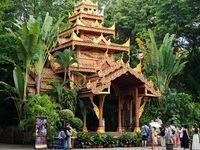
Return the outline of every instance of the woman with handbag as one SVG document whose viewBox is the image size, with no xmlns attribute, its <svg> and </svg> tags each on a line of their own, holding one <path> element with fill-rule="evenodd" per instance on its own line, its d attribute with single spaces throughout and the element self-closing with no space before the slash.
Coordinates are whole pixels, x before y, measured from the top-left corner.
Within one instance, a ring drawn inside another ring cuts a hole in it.
<svg viewBox="0 0 200 150">
<path fill-rule="evenodd" d="M 64 150 L 66 150 L 66 140 L 67 142 L 67 150 L 71 149 L 70 148 L 70 137 L 72 134 L 72 128 L 69 123 L 66 123 L 66 125 L 63 129 L 64 133 L 65 131 L 66 137 L 64 139 L 64 143 L 63 141 L 64 146 Z"/>
<path fill-rule="evenodd" d="M 149 132 L 149 126 L 148 128 L 147 123 L 146 121 L 144 127 L 143 125 L 141 129 L 142 137 L 142 147 L 145 146 L 146 148 L 146 144 L 148 140 Z"/>
</svg>

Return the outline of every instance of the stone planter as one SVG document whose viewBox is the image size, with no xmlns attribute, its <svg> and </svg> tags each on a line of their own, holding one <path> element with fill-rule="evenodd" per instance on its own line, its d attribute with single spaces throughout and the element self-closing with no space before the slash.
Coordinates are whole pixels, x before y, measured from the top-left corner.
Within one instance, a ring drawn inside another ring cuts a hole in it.
<svg viewBox="0 0 200 150">
<path fill-rule="evenodd" d="M 166 149 L 169 150 L 173 150 L 173 145 L 175 144 L 171 143 L 167 143 L 166 145 Z"/>
</svg>

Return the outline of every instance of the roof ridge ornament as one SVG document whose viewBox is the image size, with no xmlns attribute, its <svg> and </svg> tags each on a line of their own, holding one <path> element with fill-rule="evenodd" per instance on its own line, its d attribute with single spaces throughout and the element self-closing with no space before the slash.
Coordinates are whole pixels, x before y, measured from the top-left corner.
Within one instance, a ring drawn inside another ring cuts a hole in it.
<svg viewBox="0 0 200 150">
<path fill-rule="evenodd" d="M 122 55 L 117 62 L 121 64 L 119 65 L 123 65 L 124 64 L 123 59 L 124 52 L 123 51 Z"/>
<path fill-rule="evenodd" d="M 84 26 L 86 25 L 82 23 L 78 17 L 77 16 L 76 24 L 75 22 L 74 26 L 79 25 Z"/>
<path fill-rule="evenodd" d="M 83 41 L 83 39 L 79 38 L 74 31 L 73 31 L 69 40 L 70 41 L 75 40 L 79 41 Z"/>
<path fill-rule="evenodd" d="M 137 66 L 137 67 L 133 69 L 133 70 L 137 72 L 141 72 L 142 69 L 140 68 L 142 67 L 141 60 L 140 61 L 140 62 Z"/>
<path fill-rule="evenodd" d="M 123 46 L 130 47 L 130 37 L 127 42 L 121 45 Z"/>
<path fill-rule="evenodd" d="M 91 26 L 94 27 L 102 28 L 103 22 L 100 23 L 100 25 L 97 19 L 96 21 L 91 23 Z"/>
<path fill-rule="evenodd" d="M 106 45 L 110 45 L 111 43 L 109 38 L 108 42 L 104 37 L 102 33 L 101 34 L 101 35 L 97 40 L 94 36 L 93 42 L 97 44 L 98 43 L 102 40 L 104 41 Z"/>
<path fill-rule="evenodd" d="M 103 9 L 99 15 L 104 16 L 104 11 Z"/>
<path fill-rule="evenodd" d="M 113 26 L 107 29 L 115 30 L 115 23 L 112 25 Z"/>
<path fill-rule="evenodd" d="M 71 16 L 70 12 L 68 12 L 68 16 L 70 16 L 68 18 L 72 17 Z"/>
</svg>

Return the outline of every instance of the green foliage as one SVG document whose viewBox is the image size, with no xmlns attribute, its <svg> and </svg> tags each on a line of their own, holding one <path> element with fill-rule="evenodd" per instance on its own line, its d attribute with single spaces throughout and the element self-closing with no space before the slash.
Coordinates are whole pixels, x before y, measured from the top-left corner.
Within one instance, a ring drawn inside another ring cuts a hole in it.
<svg viewBox="0 0 200 150">
<path fill-rule="evenodd" d="M 77 94 L 75 90 L 73 89 L 68 89 L 64 86 L 67 84 L 72 81 L 68 79 L 64 82 L 61 85 L 58 80 L 52 79 L 54 80 L 46 84 L 49 85 L 51 85 L 54 89 L 46 91 L 45 94 L 50 94 L 54 96 L 56 96 L 56 102 L 62 105 L 63 108 L 66 108 L 72 110 L 74 112 L 75 112 L 75 108 L 77 101 Z"/>
<path fill-rule="evenodd" d="M 76 117 L 74 117 L 70 119 L 70 124 L 71 124 L 73 128 L 81 128 L 83 125 L 83 123 L 81 119 Z"/>
<path fill-rule="evenodd" d="M 65 120 L 68 121 L 74 117 L 74 115 L 72 111 L 68 109 L 64 109 L 59 112 L 59 116 L 60 118 Z"/>
<path fill-rule="evenodd" d="M 175 76 L 182 71 L 187 61 L 181 63 L 182 55 L 183 54 L 179 53 L 175 55 L 174 52 L 174 47 L 173 49 L 172 44 L 174 37 L 174 35 L 169 36 L 169 34 L 166 34 L 164 38 L 163 42 L 159 50 L 158 47 L 155 41 L 154 36 L 152 30 L 148 29 L 149 32 L 150 40 L 146 39 L 146 48 L 143 44 L 139 39 L 136 39 L 138 43 L 139 46 L 143 52 L 144 56 L 144 67 L 147 74 L 147 77 L 149 77 L 152 79 L 156 86 L 160 91 L 164 91 L 168 86 L 173 77 L 174 76 Z"/>
<path fill-rule="evenodd" d="M 91 146 L 93 142 L 93 138 L 92 135 L 91 137 L 89 133 L 85 134 L 87 133 L 81 133 L 83 134 L 78 134 L 77 138 L 75 140 L 75 147 L 78 148 L 86 148 L 87 146 Z"/>
<path fill-rule="evenodd" d="M 56 51 L 53 55 L 55 59 L 51 62 L 51 65 L 53 65 L 53 63 L 57 63 L 60 64 L 61 67 L 64 68 L 64 82 L 65 82 L 67 75 L 66 73 L 68 72 L 69 74 L 69 66 L 71 66 L 73 64 L 77 64 L 77 68 L 79 68 L 79 65 L 78 60 L 75 59 L 76 57 L 75 51 L 69 50 L 71 49 L 66 49 L 66 50 L 62 52 L 58 51 Z"/>
<path fill-rule="evenodd" d="M 35 120 L 36 116 L 46 116 L 47 118 L 47 139 L 52 139 L 54 134 L 57 133 L 58 129 L 58 125 L 60 124 L 60 120 L 59 116 L 58 111 L 57 109 L 61 107 L 57 104 L 51 102 L 50 97 L 49 97 L 46 95 L 41 96 L 41 97 L 37 95 L 29 95 L 29 97 L 26 101 L 26 107 L 27 119 L 25 120 L 21 120 L 18 126 L 18 129 L 22 131 L 31 131 L 33 134 L 34 136 L 35 128 Z"/>
</svg>

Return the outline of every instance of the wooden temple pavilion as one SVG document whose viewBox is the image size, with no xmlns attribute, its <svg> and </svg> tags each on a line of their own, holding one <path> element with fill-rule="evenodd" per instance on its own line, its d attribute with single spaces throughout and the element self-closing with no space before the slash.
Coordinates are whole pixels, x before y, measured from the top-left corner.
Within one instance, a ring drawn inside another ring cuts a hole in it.
<svg viewBox="0 0 200 150">
<path fill-rule="evenodd" d="M 152 81 L 147 81 L 142 74 L 141 69 L 141 63 L 134 69 L 129 66 L 129 61 L 124 63 L 121 57 L 116 63 L 114 59 L 115 54 L 126 52 L 129 52 L 130 40 L 123 44 L 122 45 L 113 43 L 106 38 L 110 36 L 115 36 L 115 24 L 109 28 L 103 27 L 103 13 L 99 13 L 98 9 L 98 5 L 89 0 L 83 0 L 77 4 L 75 4 L 73 13 L 69 15 L 69 22 L 73 22 L 73 26 L 63 31 L 58 34 L 58 41 L 52 50 L 51 53 L 58 51 L 62 51 L 68 48 L 70 48 L 76 52 L 77 59 L 79 63 L 79 70 L 75 64 L 70 67 L 70 70 L 74 70 L 78 71 L 84 75 L 86 82 L 80 90 L 78 94 L 80 98 L 88 98 L 91 102 L 93 106 L 93 109 L 98 119 L 98 125 L 97 132 L 101 133 L 105 132 L 102 124 L 104 103 L 106 100 L 106 96 L 110 94 L 111 88 L 114 89 L 114 93 L 118 98 L 115 100 L 118 105 L 118 119 L 117 132 L 123 132 L 125 129 L 125 108 L 127 107 L 129 114 L 129 126 L 132 122 L 132 103 L 135 102 L 135 131 L 140 130 L 139 125 L 139 120 L 146 102 L 150 99 L 156 98 L 160 96 L 160 92 L 154 89 Z M 58 74 L 64 72 L 64 69 L 60 67 L 60 65 L 55 63 L 52 67 L 52 69 L 48 68 L 44 68 L 44 74 L 50 74 L 43 77 L 41 92 L 52 88 L 44 85 L 49 81 L 50 78 L 55 78 L 62 82 L 62 78 Z M 34 94 L 35 90 L 35 72 L 33 67 L 32 69 L 30 78 L 28 84 L 28 91 Z M 82 79 L 78 76 L 68 72 L 69 77 L 74 81 L 82 83 Z M 86 114 L 83 120 L 84 125 L 83 130 L 87 133 L 86 118 Z M 63 36 L 68 34 L 67 33 L 71 33 L 68 38 Z M 142 98 L 145 102 L 141 105 Z M 94 97 L 98 97 L 98 99 L 94 99 Z M 72 84 L 70 88 L 73 88 Z"/>
</svg>

